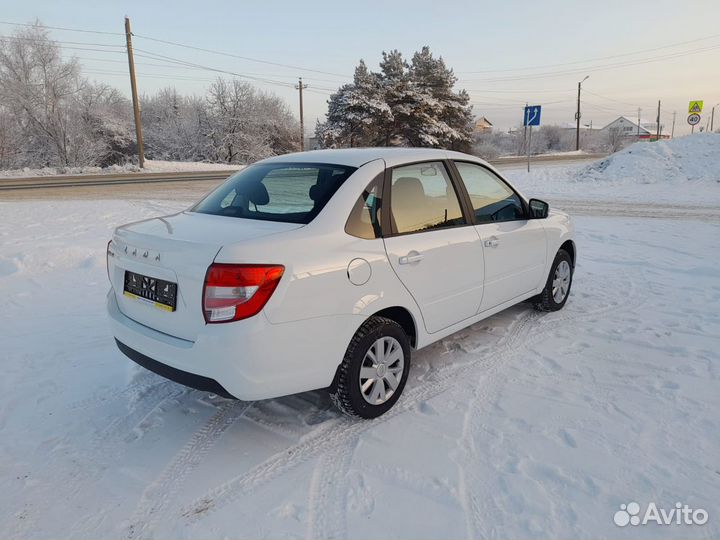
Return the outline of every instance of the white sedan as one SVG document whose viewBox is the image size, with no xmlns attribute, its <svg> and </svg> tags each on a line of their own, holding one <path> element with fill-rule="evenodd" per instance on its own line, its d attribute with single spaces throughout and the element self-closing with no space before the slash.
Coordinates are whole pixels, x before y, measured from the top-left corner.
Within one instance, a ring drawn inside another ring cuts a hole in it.
<svg viewBox="0 0 720 540">
<path fill-rule="evenodd" d="M 174 381 L 228 397 L 254 401 L 327 387 L 336 405 L 348 414 L 370 419 L 384 413 L 399 399 L 409 373 L 411 353 L 528 298 L 541 310 L 559 310 L 568 299 L 576 257 L 571 218 L 536 199 L 527 200 L 483 160 L 461 153 L 430 149 L 371 148 L 315 151 L 269 158 L 241 170 L 187 211 L 117 227 L 107 249 L 110 284 L 107 307 L 118 348 L 135 362 Z"/>
</svg>

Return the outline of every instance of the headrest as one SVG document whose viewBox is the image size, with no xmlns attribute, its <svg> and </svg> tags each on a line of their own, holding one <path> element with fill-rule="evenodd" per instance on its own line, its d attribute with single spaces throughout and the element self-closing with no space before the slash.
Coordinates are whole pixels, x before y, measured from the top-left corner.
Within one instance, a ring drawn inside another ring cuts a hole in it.
<svg viewBox="0 0 720 540">
<path fill-rule="evenodd" d="M 323 194 L 327 190 L 318 184 L 315 184 L 310 187 L 309 192 L 309 198 L 315 202 L 317 202 L 322 199 Z"/>
<path fill-rule="evenodd" d="M 249 185 L 244 186 L 244 193 L 247 197 L 250 202 L 256 205 L 267 205 L 269 202 L 269 195 L 266 186 L 261 182 L 255 182 Z"/>
<path fill-rule="evenodd" d="M 399 202 L 412 202 L 425 199 L 425 194 L 423 186 L 421 182 L 418 178 L 410 177 L 402 177 L 397 179 L 392 188 L 394 199 Z"/>
</svg>

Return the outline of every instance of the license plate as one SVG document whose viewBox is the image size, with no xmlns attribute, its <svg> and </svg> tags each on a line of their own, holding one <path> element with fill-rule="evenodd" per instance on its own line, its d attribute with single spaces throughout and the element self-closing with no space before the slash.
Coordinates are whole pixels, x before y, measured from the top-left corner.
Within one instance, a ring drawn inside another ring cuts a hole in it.
<svg viewBox="0 0 720 540">
<path fill-rule="evenodd" d="M 125 271 L 124 280 L 124 288 L 123 295 L 149 304 L 165 311 L 173 312 L 176 308 L 177 284 L 128 271 Z"/>
</svg>

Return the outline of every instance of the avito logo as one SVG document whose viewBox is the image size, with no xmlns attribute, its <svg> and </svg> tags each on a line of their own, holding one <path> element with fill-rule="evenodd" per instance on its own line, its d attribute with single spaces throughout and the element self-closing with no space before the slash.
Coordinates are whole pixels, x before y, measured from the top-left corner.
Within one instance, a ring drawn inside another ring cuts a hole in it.
<svg viewBox="0 0 720 540">
<path fill-rule="evenodd" d="M 689 507 L 688 505 L 677 502 L 674 507 L 668 510 L 664 508 L 660 508 L 653 502 L 649 503 L 644 513 L 641 513 L 641 506 L 636 502 L 631 502 L 627 504 L 621 504 L 620 509 L 613 516 L 614 523 L 618 526 L 623 527 L 629 525 L 645 525 L 649 523 L 654 523 L 658 525 L 703 525 L 707 522 L 709 517 L 707 511 L 701 508 L 695 509 Z"/>
</svg>

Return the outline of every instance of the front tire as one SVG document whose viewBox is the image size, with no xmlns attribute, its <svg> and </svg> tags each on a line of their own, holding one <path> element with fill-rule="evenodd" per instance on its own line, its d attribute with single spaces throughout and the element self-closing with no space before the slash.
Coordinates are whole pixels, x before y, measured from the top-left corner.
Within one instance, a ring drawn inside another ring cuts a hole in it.
<svg viewBox="0 0 720 540">
<path fill-rule="evenodd" d="M 398 400 L 406 383 L 410 367 L 411 351 L 409 340 L 403 328 L 396 322 L 385 317 L 373 316 L 364 322 L 351 341 L 338 371 L 336 382 L 330 394 L 332 400 L 341 411 L 350 416 L 368 419 L 377 417 L 388 411 Z"/>
<path fill-rule="evenodd" d="M 541 293 L 533 299 L 535 308 L 541 311 L 557 311 L 563 308 L 569 296 L 574 270 L 571 256 L 564 250 L 560 248 L 553 262 L 545 287 Z"/>
</svg>

